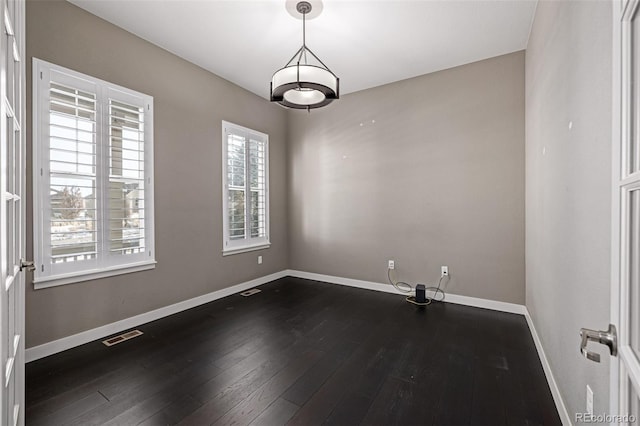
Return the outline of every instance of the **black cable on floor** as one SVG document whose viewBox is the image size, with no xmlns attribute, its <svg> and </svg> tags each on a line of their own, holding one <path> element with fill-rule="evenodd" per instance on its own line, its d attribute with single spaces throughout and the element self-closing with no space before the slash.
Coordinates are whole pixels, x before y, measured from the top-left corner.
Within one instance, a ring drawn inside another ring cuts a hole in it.
<svg viewBox="0 0 640 426">
<path fill-rule="evenodd" d="M 408 296 L 406 299 L 407 302 L 420 306 L 424 306 L 428 305 L 433 301 L 437 302 L 441 302 L 445 300 L 446 294 L 441 288 L 442 281 L 446 275 L 444 275 L 441 275 L 437 287 L 426 287 L 424 291 L 429 290 L 434 292 L 433 298 L 427 297 L 427 302 L 423 303 L 415 302 L 415 296 Z M 414 291 L 414 287 L 413 287 L 408 283 L 401 281 L 394 282 L 391 277 L 391 270 L 392 269 L 388 268 L 388 279 L 391 285 L 399 291 L 403 293 L 409 293 Z M 442 298 L 436 299 L 438 293 L 442 293 Z"/>
</svg>

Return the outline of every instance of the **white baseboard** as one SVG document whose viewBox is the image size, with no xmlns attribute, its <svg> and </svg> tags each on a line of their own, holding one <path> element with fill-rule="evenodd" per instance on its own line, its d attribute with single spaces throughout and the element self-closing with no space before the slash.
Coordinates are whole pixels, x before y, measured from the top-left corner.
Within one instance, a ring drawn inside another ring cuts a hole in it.
<svg viewBox="0 0 640 426">
<path fill-rule="evenodd" d="M 245 282 L 164 307 L 115 322 L 40 345 L 26 349 L 25 354 L 25 359 L 27 363 L 113 334 L 189 309 L 248 289 L 287 276 L 286 270 Z"/>
<path fill-rule="evenodd" d="M 379 283 L 333 276 L 294 270 L 286 270 L 286 275 L 301 278 L 326 282 L 360 288 L 396 294 L 403 294 L 388 283 Z M 527 308 L 523 305 L 512 303 L 491 300 L 447 293 L 445 301 L 451 303 L 517 314 L 525 315 Z M 430 296 L 433 297 L 432 291 Z"/>
<path fill-rule="evenodd" d="M 25 358 L 27 363 L 116 333 L 207 303 L 286 276 L 290 276 L 384 292 L 400 294 L 392 285 L 293 270 L 285 270 L 262 277 L 164 307 L 66 337 L 37 346 L 26 349 Z M 525 306 L 520 305 L 452 294 L 447 294 L 446 298 L 447 302 L 519 314 L 524 314 L 526 310 Z"/>
<path fill-rule="evenodd" d="M 30 362 L 140 325 L 152 321 L 255 287 L 284 277 L 289 276 L 348 286 L 396 294 L 403 294 L 390 285 L 386 284 L 332 276 L 295 270 L 284 270 L 272 274 L 242 283 L 132 317 L 27 349 L 25 353 L 26 362 Z M 522 305 L 452 294 L 446 294 L 446 302 L 512 313 L 524 315 L 528 324 L 537 350 L 555 403 L 562 421 L 564 425 L 572 425 L 571 421 L 535 327 L 527 309 Z"/>
<path fill-rule="evenodd" d="M 572 425 L 571 417 L 569 415 L 563 400 L 558 386 L 543 348 L 542 343 L 539 337 L 532 319 L 527 309 L 524 314 L 536 347 L 541 363 L 557 409 L 563 425 L 568 426 Z"/>
</svg>

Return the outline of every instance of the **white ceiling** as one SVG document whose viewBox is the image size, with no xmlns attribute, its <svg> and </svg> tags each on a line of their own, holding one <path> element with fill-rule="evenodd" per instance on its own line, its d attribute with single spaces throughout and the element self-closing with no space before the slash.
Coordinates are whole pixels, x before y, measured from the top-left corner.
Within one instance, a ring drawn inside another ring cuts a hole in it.
<svg viewBox="0 0 640 426">
<path fill-rule="evenodd" d="M 307 45 L 340 78 L 341 94 L 352 92 L 520 50 L 526 48 L 537 0 L 324 0 L 321 16 L 307 22 Z M 74 4 L 234 83 L 265 98 L 269 98 L 269 85 L 272 74 L 286 63 L 302 44 L 302 23 L 287 12 L 283 0 L 71 0 Z"/>
</svg>

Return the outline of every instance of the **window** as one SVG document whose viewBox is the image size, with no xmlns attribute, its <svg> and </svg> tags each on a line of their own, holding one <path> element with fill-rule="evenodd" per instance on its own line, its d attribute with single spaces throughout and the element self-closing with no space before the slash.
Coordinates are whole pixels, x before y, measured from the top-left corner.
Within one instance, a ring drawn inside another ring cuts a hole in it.
<svg viewBox="0 0 640 426">
<path fill-rule="evenodd" d="M 153 139 L 152 135 L 153 98 L 34 58 L 33 65 L 34 253 L 36 264 L 34 279 L 35 287 L 39 288 L 147 269 L 154 268 L 153 219 Z"/>
<path fill-rule="evenodd" d="M 225 255 L 269 247 L 268 168 L 268 135 L 223 121 L 223 226 L 224 230 L 223 253 Z"/>
</svg>

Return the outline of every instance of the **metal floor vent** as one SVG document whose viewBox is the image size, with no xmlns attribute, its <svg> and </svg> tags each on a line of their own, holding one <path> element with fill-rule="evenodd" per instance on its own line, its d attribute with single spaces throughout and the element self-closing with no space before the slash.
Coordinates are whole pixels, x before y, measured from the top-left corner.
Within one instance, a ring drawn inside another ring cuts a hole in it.
<svg viewBox="0 0 640 426">
<path fill-rule="evenodd" d="M 247 297 L 258 293 L 262 290 L 255 288 L 243 292 L 239 294 L 245 297 Z"/>
<path fill-rule="evenodd" d="M 125 341 L 139 336 L 143 334 L 144 333 L 139 330 L 135 330 L 116 336 L 113 337 L 103 341 L 102 343 L 107 346 L 112 346 Z"/>
</svg>

